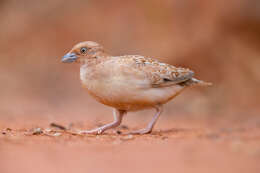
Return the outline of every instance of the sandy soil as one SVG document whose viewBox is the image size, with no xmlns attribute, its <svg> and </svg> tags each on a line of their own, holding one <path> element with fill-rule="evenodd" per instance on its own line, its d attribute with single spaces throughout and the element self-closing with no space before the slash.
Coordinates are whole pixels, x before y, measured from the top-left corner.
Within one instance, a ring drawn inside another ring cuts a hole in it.
<svg viewBox="0 0 260 173">
<path fill-rule="evenodd" d="M 128 126 L 122 126 L 118 129 L 109 131 L 103 135 L 77 135 L 69 133 L 84 126 L 88 127 L 92 125 L 85 124 L 81 125 L 76 123 L 70 130 L 63 130 L 48 124 L 50 122 L 43 122 L 31 120 L 31 125 L 23 125 L 22 121 L 16 122 L 1 121 L 0 128 L 0 173 L 27 172 L 25 173 L 34 172 L 42 173 L 49 172 L 78 172 L 76 173 L 96 172 L 175 172 L 228 173 L 234 172 L 239 173 L 260 173 L 260 131 L 259 118 L 251 121 L 245 125 L 244 123 L 238 123 L 226 126 L 221 123 L 210 123 L 214 120 L 206 121 L 196 121 L 187 119 L 169 119 L 165 118 L 156 127 L 155 131 L 149 135 L 138 136 L 119 134 L 133 129 Z M 175 124 L 175 128 L 171 127 Z"/>
</svg>

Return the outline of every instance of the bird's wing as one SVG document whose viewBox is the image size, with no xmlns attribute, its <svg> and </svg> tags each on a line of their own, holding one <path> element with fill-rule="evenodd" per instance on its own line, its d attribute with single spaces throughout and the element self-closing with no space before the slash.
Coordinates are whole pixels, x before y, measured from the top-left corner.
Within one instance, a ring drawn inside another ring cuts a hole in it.
<svg viewBox="0 0 260 173">
<path fill-rule="evenodd" d="M 140 73 L 144 74 L 146 79 L 148 79 L 150 86 L 155 87 L 165 87 L 182 83 L 190 79 L 191 79 L 194 74 L 194 72 L 188 69 L 184 68 L 176 67 L 168 64 L 162 63 L 158 61 L 151 58 L 147 58 L 142 56 L 136 55 L 127 55 L 125 56 L 119 56 L 117 60 L 123 64 L 138 71 Z"/>
</svg>

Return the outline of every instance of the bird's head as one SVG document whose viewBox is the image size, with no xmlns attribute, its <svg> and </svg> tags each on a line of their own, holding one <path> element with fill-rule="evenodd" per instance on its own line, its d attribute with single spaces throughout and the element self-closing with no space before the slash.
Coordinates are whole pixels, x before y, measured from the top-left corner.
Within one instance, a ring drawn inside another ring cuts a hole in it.
<svg viewBox="0 0 260 173">
<path fill-rule="evenodd" d="M 90 59 L 97 58 L 97 56 L 104 54 L 104 51 L 102 46 L 95 42 L 89 41 L 84 41 L 86 42 L 81 42 L 77 44 L 65 55 L 63 57 L 61 61 L 65 63 L 79 62 L 83 62 L 86 60 Z"/>
</svg>

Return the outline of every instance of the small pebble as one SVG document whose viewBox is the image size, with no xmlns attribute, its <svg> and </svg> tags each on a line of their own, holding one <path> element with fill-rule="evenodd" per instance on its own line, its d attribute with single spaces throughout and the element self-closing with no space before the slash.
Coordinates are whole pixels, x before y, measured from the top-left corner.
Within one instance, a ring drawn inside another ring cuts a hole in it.
<svg viewBox="0 0 260 173">
<path fill-rule="evenodd" d="M 61 136 L 61 133 L 57 132 L 52 135 L 53 136 L 58 137 L 56 136 Z"/>
<path fill-rule="evenodd" d="M 52 132 L 52 129 L 48 128 L 47 127 L 44 131 L 48 133 Z"/>
<path fill-rule="evenodd" d="M 34 135 L 38 135 L 43 133 L 43 132 L 41 128 L 37 128 L 33 129 L 32 135 L 33 134 Z"/>
<path fill-rule="evenodd" d="M 129 140 L 134 138 L 134 136 L 132 135 L 128 135 L 121 138 L 123 140 Z"/>
<path fill-rule="evenodd" d="M 6 128 L 6 131 L 12 131 L 12 129 L 10 128 Z"/>
<path fill-rule="evenodd" d="M 118 130 L 114 131 L 117 133 L 115 134 L 119 134 L 117 135 L 122 134 L 122 132 Z"/>
</svg>

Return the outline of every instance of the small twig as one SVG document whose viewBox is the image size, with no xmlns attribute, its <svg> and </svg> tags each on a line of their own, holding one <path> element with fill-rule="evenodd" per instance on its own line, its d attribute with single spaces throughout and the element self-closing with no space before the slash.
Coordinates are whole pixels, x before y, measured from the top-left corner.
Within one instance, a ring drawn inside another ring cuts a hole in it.
<svg viewBox="0 0 260 173">
<path fill-rule="evenodd" d="M 65 130 L 63 131 L 67 130 L 67 128 L 61 125 L 55 123 L 51 123 L 50 126 L 53 127 L 57 128 L 61 130 Z"/>
</svg>

